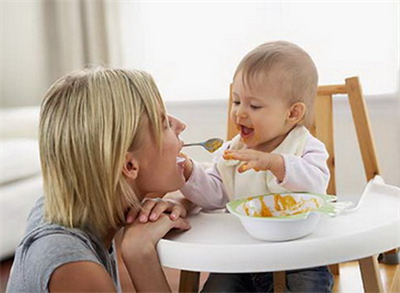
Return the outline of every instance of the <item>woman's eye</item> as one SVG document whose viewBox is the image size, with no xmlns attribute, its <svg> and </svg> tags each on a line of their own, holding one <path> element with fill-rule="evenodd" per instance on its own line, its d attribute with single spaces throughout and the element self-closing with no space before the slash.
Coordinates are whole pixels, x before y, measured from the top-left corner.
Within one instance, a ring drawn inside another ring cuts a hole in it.
<svg viewBox="0 0 400 293">
<path fill-rule="evenodd" d="M 171 128 L 173 125 L 173 121 L 170 119 L 166 119 L 165 122 L 165 128 Z"/>
<path fill-rule="evenodd" d="M 163 127 L 166 129 L 170 128 L 171 126 L 171 121 L 169 119 L 165 119 L 163 123 Z"/>
</svg>

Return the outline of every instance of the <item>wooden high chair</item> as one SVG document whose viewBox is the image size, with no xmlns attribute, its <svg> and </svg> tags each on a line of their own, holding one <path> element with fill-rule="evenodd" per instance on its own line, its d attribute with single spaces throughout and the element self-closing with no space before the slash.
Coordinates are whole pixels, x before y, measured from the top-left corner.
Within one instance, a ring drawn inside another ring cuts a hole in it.
<svg viewBox="0 0 400 293">
<path fill-rule="evenodd" d="M 336 195 L 335 165 L 333 113 L 333 96 L 339 94 L 344 94 L 348 96 L 359 144 L 366 176 L 367 182 L 381 173 L 378 165 L 375 147 L 365 101 L 363 97 L 361 86 L 358 77 L 345 78 L 345 84 L 335 85 L 319 86 L 315 103 L 315 115 L 314 124 L 309 129 L 312 134 L 324 143 L 329 154 L 328 165 L 331 175 L 327 191 L 328 194 Z M 380 277 L 377 256 L 358 260 L 360 266 L 365 292 L 383 292 L 382 283 Z M 275 292 L 283 292 L 285 288 L 285 276 L 284 272 L 274 272 L 274 284 Z M 227 140 L 232 139 L 238 132 L 234 125 L 230 120 L 228 114 L 228 121 Z M 339 265 L 331 265 L 330 268 L 333 274 L 339 274 Z M 229 114 L 232 104 L 232 87 L 230 91 Z"/>
</svg>

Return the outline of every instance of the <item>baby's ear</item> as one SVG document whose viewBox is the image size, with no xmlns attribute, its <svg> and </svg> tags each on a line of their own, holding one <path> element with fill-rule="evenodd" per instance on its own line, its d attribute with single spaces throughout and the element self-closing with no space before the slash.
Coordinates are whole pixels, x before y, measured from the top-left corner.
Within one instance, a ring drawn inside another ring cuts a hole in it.
<svg viewBox="0 0 400 293">
<path fill-rule="evenodd" d="M 122 171 L 123 175 L 129 180 L 133 180 L 132 181 L 136 179 L 138 175 L 139 167 L 138 161 L 135 158 L 131 152 L 127 152 L 124 164 Z"/>
<path fill-rule="evenodd" d="M 290 108 L 289 114 L 287 120 L 290 123 L 294 125 L 300 122 L 304 117 L 306 110 L 306 106 L 305 104 L 301 102 L 296 102 L 298 103 L 294 103 Z"/>
</svg>

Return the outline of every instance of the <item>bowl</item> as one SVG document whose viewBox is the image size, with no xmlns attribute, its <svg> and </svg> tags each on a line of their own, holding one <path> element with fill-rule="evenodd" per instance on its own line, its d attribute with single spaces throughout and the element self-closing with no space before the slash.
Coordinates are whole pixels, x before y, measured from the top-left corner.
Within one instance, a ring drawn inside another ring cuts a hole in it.
<svg viewBox="0 0 400 293">
<path fill-rule="evenodd" d="M 285 241 L 297 239 L 308 235 L 314 231 L 318 224 L 322 213 L 332 216 L 336 215 L 337 211 L 332 203 L 336 200 L 335 196 L 321 194 L 301 193 L 283 193 L 281 194 L 268 194 L 232 201 L 227 204 L 227 208 L 229 212 L 238 217 L 241 223 L 248 233 L 256 239 L 268 241 Z"/>
</svg>

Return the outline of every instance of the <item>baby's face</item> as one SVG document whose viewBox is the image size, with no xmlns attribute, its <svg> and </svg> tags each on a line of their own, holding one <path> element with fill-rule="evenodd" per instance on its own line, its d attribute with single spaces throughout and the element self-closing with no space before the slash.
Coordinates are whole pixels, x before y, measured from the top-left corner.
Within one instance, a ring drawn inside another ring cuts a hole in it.
<svg viewBox="0 0 400 293">
<path fill-rule="evenodd" d="M 280 88 L 279 74 L 262 75 L 256 76 L 258 82 L 254 82 L 252 87 L 250 88 L 243 83 L 242 74 L 238 73 L 233 83 L 233 102 L 230 117 L 235 124 L 243 141 L 249 148 L 267 152 L 271 152 L 281 143 L 292 126 L 286 123 L 290 113 L 290 108 L 284 97 Z"/>
</svg>

